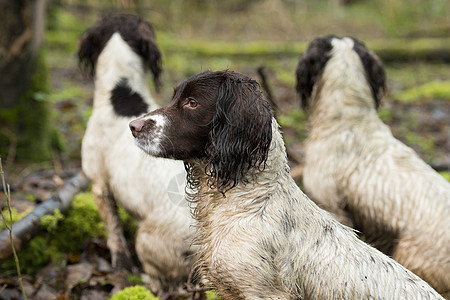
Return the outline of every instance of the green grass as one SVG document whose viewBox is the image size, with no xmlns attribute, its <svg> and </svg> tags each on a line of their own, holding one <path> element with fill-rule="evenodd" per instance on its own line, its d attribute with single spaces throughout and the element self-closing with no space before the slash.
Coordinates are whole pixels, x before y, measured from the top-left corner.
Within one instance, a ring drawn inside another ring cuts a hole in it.
<svg viewBox="0 0 450 300">
<path fill-rule="evenodd" d="M 110 296 L 109 300 L 160 300 L 160 298 L 155 297 L 151 292 L 144 287 L 139 285 L 131 287 L 124 288 L 124 289 L 117 292 L 111 297 Z"/>
<path fill-rule="evenodd" d="M 450 171 L 444 171 L 439 173 L 442 175 L 447 181 L 450 181 Z"/>
<path fill-rule="evenodd" d="M 434 81 L 428 82 L 419 86 L 404 90 L 399 92 L 394 95 L 394 99 L 406 103 L 415 101 L 420 100 L 450 100 L 450 80 L 448 81 Z"/>
</svg>

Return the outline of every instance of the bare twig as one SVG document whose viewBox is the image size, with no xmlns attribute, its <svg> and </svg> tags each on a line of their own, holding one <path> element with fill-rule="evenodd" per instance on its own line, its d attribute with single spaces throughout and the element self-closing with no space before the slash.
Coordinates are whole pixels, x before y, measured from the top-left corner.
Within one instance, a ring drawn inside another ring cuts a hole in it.
<svg viewBox="0 0 450 300">
<path fill-rule="evenodd" d="M 261 66 L 257 68 L 257 72 L 260 77 L 261 81 L 261 85 L 266 94 L 267 98 L 271 104 L 272 109 L 275 117 L 278 116 L 279 110 L 279 108 L 274 97 L 267 78 L 266 73 L 266 68 L 263 66 Z"/>
<path fill-rule="evenodd" d="M 4 215 L 2 210 L 0 210 L 5 225 L 9 232 L 9 236 L 11 248 L 14 258 L 16 266 L 19 284 L 22 292 L 23 298 L 26 300 L 27 298 L 26 294 L 23 287 L 22 279 L 19 260 L 17 255 L 13 241 L 12 228 L 12 211 L 11 206 L 10 189 L 9 184 L 6 184 L 4 173 L 2 165 L 1 156 L 0 158 L 0 175 L 2 182 L 3 190 L 6 197 L 7 206 L 9 213 L 10 222 L 9 225 Z"/>
</svg>

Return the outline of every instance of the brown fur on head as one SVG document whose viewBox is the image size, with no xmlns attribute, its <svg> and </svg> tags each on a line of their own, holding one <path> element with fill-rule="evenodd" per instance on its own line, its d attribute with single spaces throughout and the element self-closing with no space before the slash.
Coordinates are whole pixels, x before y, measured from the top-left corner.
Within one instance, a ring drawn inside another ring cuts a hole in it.
<svg viewBox="0 0 450 300">
<path fill-rule="evenodd" d="M 161 73 L 161 53 L 157 45 L 154 31 L 151 25 L 137 16 L 125 14 L 115 14 L 104 17 L 93 26 L 87 29 L 82 35 L 80 39 L 78 55 L 80 63 L 80 68 L 93 76 L 95 71 L 97 60 L 104 47 L 114 33 L 118 32 L 121 36 L 133 50 L 137 54 L 144 59 L 145 66 L 152 72 L 154 81 L 156 88 L 160 86 L 159 78 Z"/>
<path fill-rule="evenodd" d="M 333 47 L 332 40 L 341 38 L 334 35 L 330 35 L 322 38 L 317 38 L 312 41 L 308 47 L 306 52 L 302 55 L 296 70 L 297 84 L 296 86 L 297 92 L 301 98 L 302 108 L 307 109 L 310 105 L 309 101 L 313 90 L 314 85 L 318 82 L 327 63 L 330 57 L 330 53 Z M 386 85 L 386 78 L 384 68 L 382 63 L 378 56 L 365 46 L 364 43 L 355 38 L 351 38 L 354 42 L 354 46 L 353 50 L 357 53 L 360 58 L 366 73 L 366 78 L 371 88 L 373 98 L 375 103 L 375 107 L 378 108 L 385 93 Z"/>
<path fill-rule="evenodd" d="M 270 104 L 263 97 L 256 82 L 241 74 L 226 70 L 215 72 L 204 72 L 191 77 L 176 88 L 171 103 L 167 106 L 154 111 L 131 123 L 130 126 L 141 147 L 150 154 L 188 161 L 197 158 L 207 159 L 207 169 L 211 178 L 210 184 L 223 192 L 233 187 L 239 182 L 244 180 L 246 172 L 251 168 L 262 164 L 266 161 L 271 138 L 271 116 Z M 158 140 L 159 145 L 150 145 L 151 141 Z M 159 124 L 155 117 L 165 121 Z M 158 148 L 153 152 L 152 147 Z"/>
</svg>

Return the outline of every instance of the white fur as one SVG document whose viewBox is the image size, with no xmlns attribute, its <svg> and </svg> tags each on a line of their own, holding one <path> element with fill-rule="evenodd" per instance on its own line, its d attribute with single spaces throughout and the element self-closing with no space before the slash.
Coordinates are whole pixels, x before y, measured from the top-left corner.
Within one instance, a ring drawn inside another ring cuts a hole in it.
<svg viewBox="0 0 450 300">
<path fill-rule="evenodd" d="M 224 299 L 443 299 L 428 284 L 393 260 L 359 240 L 353 232 L 336 221 L 331 215 L 317 207 L 298 187 L 290 176 L 284 144 L 276 120 L 272 119 L 272 141 L 265 170 L 252 169 L 247 173 L 248 184 L 240 183 L 224 195 L 216 189 L 210 189 L 203 160 L 191 161 L 194 182 L 198 182 L 198 191 L 189 195 L 194 205 L 193 213 L 197 221 L 198 233 L 195 239 L 199 246 L 199 265 L 202 276 L 210 281 Z"/>
<path fill-rule="evenodd" d="M 153 115 L 151 116 L 144 116 L 142 119 L 143 121 L 152 120 L 155 122 L 155 128 L 152 132 L 152 139 L 148 139 L 142 140 L 135 139 L 135 144 L 140 148 L 150 155 L 154 155 L 156 156 L 161 155 L 162 149 L 160 144 L 161 138 L 164 134 L 164 130 L 167 120 L 163 115 Z"/>
<path fill-rule="evenodd" d="M 358 55 L 353 49 L 353 41 L 349 39 L 334 39 L 330 58 L 321 77 L 315 85 L 310 100 L 310 113 L 309 120 L 311 128 L 305 147 L 304 186 L 314 201 L 337 216 L 339 220 L 351 225 L 354 218 L 368 227 L 398 233 L 398 245 L 394 247 L 393 258 L 426 280 L 441 293 L 450 293 L 450 184 L 441 176 L 419 158 L 415 152 L 393 137 L 388 127 L 378 118 L 370 88 L 365 76 L 365 71 Z M 343 208 L 351 209 L 350 213 Z"/>
<path fill-rule="evenodd" d="M 111 91 L 121 78 L 126 78 L 130 87 L 141 95 L 152 110 L 157 107 L 150 95 L 147 83 L 148 74 L 144 70 L 142 59 L 136 55 L 119 34 L 115 32 L 99 56 L 96 68 L 94 106 L 82 144 L 82 164 L 84 172 L 93 182 L 93 192 L 96 196 L 101 215 L 105 200 L 101 198 L 113 198 L 141 223 L 137 238 L 137 251 L 146 272 L 151 275 L 157 290 L 160 286 L 158 281 L 169 280 L 188 275 L 191 268 L 189 259 L 182 258 L 182 253 L 190 249 L 190 239 L 192 232 L 189 228 L 191 221 L 188 208 L 171 201 L 168 196 L 168 186 L 170 181 L 185 170 L 182 162 L 147 156 L 135 146 L 128 124 L 133 118 L 116 116 L 110 101 Z M 110 212 L 103 212 L 104 218 L 108 232 L 108 245 L 113 253 L 121 239 L 117 229 L 118 224 L 113 220 L 108 221 L 111 208 L 108 208 Z M 162 120 L 158 119 L 158 124 L 163 125 Z M 174 281 L 165 284 L 175 284 Z"/>
</svg>

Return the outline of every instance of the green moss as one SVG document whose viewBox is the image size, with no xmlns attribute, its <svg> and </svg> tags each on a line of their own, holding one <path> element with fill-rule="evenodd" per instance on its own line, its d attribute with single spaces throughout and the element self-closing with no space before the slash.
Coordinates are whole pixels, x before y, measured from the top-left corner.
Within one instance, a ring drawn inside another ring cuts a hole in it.
<svg viewBox="0 0 450 300">
<path fill-rule="evenodd" d="M 30 241 L 18 254 L 22 269 L 25 274 L 32 275 L 51 260 L 59 260 L 63 258 L 64 254 L 69 253 L 78 254 L 83 250 L 83 246 L 88 239 L 92 237 L 106 236 L 104 225 L 99 215 L 92 193 L 80 193 L 73 198 L 72 206 L 67 215 L 63 216 L 59 210 L 55 210 L 53 215 L 48 215 L 41 218 L 40 223 L 44 232 Z M 119 215 L 124 225 L 124 232 L 126 237 L 131 240 L 134 240 L 137 226 L 136 221 L 121 208 L 119 206 Z M 3 271 L 14 270 L 15 266 L 13 259 L 9 259 L 0 265 L 0 273 Z M 13 208 L 13 222 L 19 220 L 29 212 L 19 213 Z M 134 283 L 141 283 L 140 278 L 135 278 Z M 0 229 L 4 228 L 3 221 L 0 225 Z"/>
<path fill-rule="evenodd" d="M 29 211 L 27 211 L 19 213 L 15 208 L 11 208 L 11 217 L 10 219 L 10 214 L 8 208 L 4 208 L 2 212 L 4 217 L 6 218 L 6 223 L 7 221 L 8 225 L 11 225 L 11 218 L 13 223 L 19 220 L 29 213 Z M 6 227 L 4 222 L 3 219 L 0 222 L 0 230 L 4 230 Z"/>
<path fill-rule="evenodd" d="M 189 53 L 204 57 L 205 56 L 271 56 L 277 54 L 292 55 L 297 56 L 306 50 L 308 43 L 306 42 L 290 42 L 266 41 L 230 42 L 203 40 L 187 40 L 180 43 L 180 40 L 172 35 L 161 32 L 158 35 L 158 43 L 162 49 L 164 49 L 168 52 Z"/>
<path fill-rule="evenodd" d="M 432 81 L 416 87 L 399 92 L 395 96 L 394 94 L 394 99 L 403 102 L 411 102 L 424 99 L 427 100 L 439 99 L 444 100 L 450 100 L 450 81 Z"/>
<path fill-rule="evenodd" d="M 56 211 L 53 215 L 41 218 L 41 225 L 43 225 L 45 232 L 32 239 L 18 254 L 22 270 L 25 274 L 32 275 L 51 260 L 60 260 L 67 253 L 80 253 L 83 248 L 83 244 L 91 237 L 101 236 L 105 236 L 104 227 L 99 215 L 91 193 L 82 193 L 77 195 L 73 201 L 72 207 L 67 216 L 62 216 L 60 212 Z M 0 263 L 0 273 L 15 269 L 15 265 L 12 258 Z M 17 216 L 17 220 L 21 216 Z"/>
<path fill-rule="evenodd" d="M 58 222 L 62 220 L 64 217 L 61 213 L 59 209 L 56 209 L 53 215 L 48 215 L 44 216 L 40 219 L 40 223 L 42 227 L 43 227 L 48 231 L 50 232 L 56 229 Z"/>
<path fill-rule="evenodd" d="M 140 276 L 135 274 L 128 274 L 128 281 L 132 284 L 142 284 L 144 283 Z"/>
<path fill-rule="evenodd" d="M 442 175 L 447 181 L 450 181 L 450 171 L 444 171 L 439 173 Z"/>
<path fill-rule="evenodd" d="M 148 290 L 145 287 L 137 285 L 138 286 L 128 287 L 115 293 L 112 297 L 109 298 L 109 300 L 156 300 L 160 299 L 156 297 Z"/>
<path fill-rule="evenodd" d="M 33 239 L 25 248 L 17 253 L 20 262 L 21 270 L 22 274 L 32 275 L 49 262 L 51 257 L 52 253 L 55 249 L 47 244 L 48 241 L 49 240 L 42 236 L 38 236 Z M 14 259 L 10 258 L 0 263 L 0 273 L 4 273 L 11 272 L 15 273 L 16 267 Z M 59 257 L 61 255 L 54 253 Z"/>
<path fill-rule="evenodd" d="M 220 297 L 219 297 L 216 291 L 211 290 L 206 292 L 207 300 L 219 300 L 222 298 Z"/>
<path fill-rule="evenodd" d="M 67 215 L 50 234 L 51 239 L 54 240 L 58 249 L 63 252 L 74 252 L 81 251 L 84 243 L 89 237 L 105 236 L 104 226 L 98 213 L 92 193 L 80 193 L 74 198 L 71 209 Z"/>
<path fill-rule="evenodd" d="M 56 129 L 50 126 L 50 112 L 48 100 L 49 89 L 48 71 L 45 60 L 45 54 L 42 50 L 38 56 L 34 69 L 30 86 L 28 90 L 24 92 L 18 101 L 17 105 L 9 109 L 2 109 L 0 112 L 0 120 L 5 123 L 17 140 L 16 160 L 21 161 L 44 161 L 52 158 L 52 147 Z M 9 146 L 12 141 L 0 135 L 0 155 L 8 152 Z"/>
<path fill-rule="evenodd" d="M 29 193 L 25 195 L 25 199 L 30 202 L 33 202 L 33 204 L 36 200 L 36 196 L 33 194 Z"/>
<path fill-rule="evenodd" d="M 18 115 L 19 119 L 19 127 L 18 129 L 21 133 L 18 140 L 17 158 L 22 159 L 29 159 L 33 161 L 47 160 L 51 158 L 51 140 L 49 120 L 50 113 L 47 100 L 47 96 L 49 92 L 48 70 L 46 66 L 44 53 L 42 51 L 38 58 L 30 90 L 25 93 L 20 101 Z"/>
</svg>

